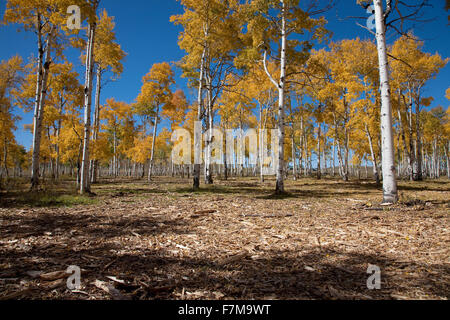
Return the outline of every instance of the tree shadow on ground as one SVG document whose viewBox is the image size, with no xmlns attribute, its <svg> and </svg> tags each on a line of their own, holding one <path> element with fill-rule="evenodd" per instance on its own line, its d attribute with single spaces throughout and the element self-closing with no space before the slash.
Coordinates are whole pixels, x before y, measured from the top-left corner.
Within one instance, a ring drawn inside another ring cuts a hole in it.
<svg viewBox="0 0 450 320">
<path fill-rule="evenodd" d="M 0 208 L 17 208 L 30 207 L 34 208 L 53 207 L 66 207 L 78 205 L 85 205 L 94 204 L 98 201 L 91 196 L 85 195 L 80 195 L 76 192 L 72 190 L 54 190 L 50 191 L 32 192 L 11 191 L 4 193 L 0 198 Z"/>
<path fill-rule="evenodd" d="M 220 184 L 209 186 L 203 186 L 199 189 L 195 191 L 189 187 L 180 187 L 169 191 L 182 194 L 235 194 L 248 195 L 257 199 L 276 200 L 280 200 L 292 198 L 332 198 L 345 196 L 349 197 L 360 194 L 365 194 L 381 188 L 374 183 L 344 183 L 340 184 L 320 183 L 305 183 L 300 185 L 286 186 L 286 192 L 278 194 L 273 192 L 273 187 L 256 183 L 237 183 L 229 183 L 225 185 Z"/>
<path fill-rule="evenodd" d="M 83 210 L 78 213 L 73 213 L 69 214 L 53 212 L 49 213 L 34 214 L 30 213 L 1 215 L 0 233 L 2 237 L 14 236 L 15 239 L 21 239 L 31 237 L 40 237 L 48 234 L 51 236 L 82 239 L 88 241 L 103 240 L 116 237 L 125 236 L 133 236 L 134 233 L 140 236 L 144 236 L 175 233 L 176 234 L 182 234 L 188 230 L 186 226 L 188 221 L 176 218 L 171 219 L 162 214 L 144 215 L 138 216 L 128 212 L 122 215 L 108 216 L 107 214 L 96 212 L 89 210 Z"/>
<path fill-rule="evenodd" d="M 241 195 L 251 194 L 251 195 L 264 193 L 264 190 L 259 188 L 247 187 L 234 187 L 218 185 L 214 185 L 212 186 L 203 186 L 199 189 L 194 191 L 192 187 L 181 187 L 170 190 L 172 192 L 182 194 L 243 194 Z"/>
<path fill-rule="evenodd" d="M 151 188 L 125 188 L 121 187 L 123 188 L 103 188 L 99 193 L 99 194 L 106 195 L 110 195 L 113 197 L 123 196 L 130 195 L 135 195 L 156 194 L 165 194 L 169 192 L 166 190 L 157 189 Z"/>
<path fill-rule="evenodd" d="M 115 284 L 119 290 L 135 299 L 180 299 L 184 290 L 186 299 L 215 299 L 219 297 L 239 299 L 390 299 L 396 296 L 415 297 L 433 297 L 450 298 L 450 267 L 445 264 L 429 264 L 413 261 L 404 261 L 374 250 L 370 253 L 341 250 L 329 246 L 306 244 L 305 248 L 299 244 L 284 250 L 256 246 L 248 253 L 229 258 L 226 252 L 218 253 L 200 243 L 197 247 L 183 248 L 170 241 L 172 235 L 182 235 L 195 234 L 197 226 L 193 220 L 182 216 L 168 215 L 158 211 L 133 212 L 138 209 L 131 206 L 117 207 L 118 203 L 114 203 L 110 210 L 121 210 L 111 215 L 99 208 L 84 207 L 68 213 L 62 208 L 47 211 L 30 209 L 0 214 L 0 278 L 17 278 L 17 282 L 24 280 L 30 283 L 40 283 L 26 273 L 34 269 L 46 272 L 65 270 L 70 264 L 82 267 L 82 290 L 98 297 L 111 298 L 91 284 L 97 279 L 108 282 L 107 275 L 128 281 L 127 285 Z M 52 291 L 38 290 L 27 298 L 42 298 L 73 299 L 88 298 L 73 294 L 63 286 Z M 381 270 L 381 290 L 369 290 L 366 285 L 368 264 L 377 265 Z M 0 281 L 0 292 L 10 292 L 14 286 Z"/>
<path fill-rule="evenodd" d="M 183 257 L 175 256 L 166 249 L 138 248 L 135 253 L 125 252 L 121 254 L 123 248 L 119 245 L 97 243 L 68 253 L 67 247 L 59 245 L 50 246 L 46 245 L 38 246 L 26 252 L 15 249 L 2 249 L 1 263 L 11 263 L 11 268 L 2 272 L 3 276 L 7 275 L 31 280 L 25 271 L 34 270 L 63 270 L 70 265 L 78 265 L 83 269 L 82 276 L 83 290 L 98 294 L 103 294 L 91 284 L 95 279 L 107 280 L 106 276 L 113 275 L 122 280 L 128 281 L 128 285 L 115 285 L 125 295 L 129 295 L 134 299 L 180 299 L 182 290 L 186 292 L 186 299 L 217 299 L 217 291 L 225 298 L 240 299 L 391 299 L 397 296 L 411 297 L 414 293 L 445 298 L 450 298 L 450 287 L 446 280 L 450 274 L 448 265 L 423 265 L 419 263 L 401 261 L 381 255 L 354 253 L 315 247 L 306 252 L 269 250 L 258 252 L 258 258 L 244 256 L 226 264 L 216 257 L 208 257 L 208 253 L 195 252 Z M 369 263 L 381 268 L 381 290 L 371 290 L 367 289 L 367 269 Z M 60 299 L 74 298 L 70 291 L 59 288 Z M 328 256 L 336 257 L 335 263 L 328 262 Z"/>
<path fill-rule="evenodd" d="M 450 187 L 446 187 L 439 188 L 427 186 L 425 187 L 422 185 L 413 185 L 407 184 L 409 185 L 399 185 L 398 188 L 399 191 L 431 191 L 446 192 L 450 192 Z M 450 186 L 450 184 L 448 184 L 449 186 Z"/>
<path fill-rule="evenodd" d="M 296 199 L 334 199 L 344 197 L 354 197 L 360 195 L 366 195 L 370 191 L 364 190 L 342 191 L 338 191 L 327 189 L 316 189 L 300 188 L 302 189 L 294 188 L 290 188 L 288 192 L 280 193 L 282 194 L 275 193 L 271 193 L 255 197 L 258 199 L 273 200 Z"/>
</svg>

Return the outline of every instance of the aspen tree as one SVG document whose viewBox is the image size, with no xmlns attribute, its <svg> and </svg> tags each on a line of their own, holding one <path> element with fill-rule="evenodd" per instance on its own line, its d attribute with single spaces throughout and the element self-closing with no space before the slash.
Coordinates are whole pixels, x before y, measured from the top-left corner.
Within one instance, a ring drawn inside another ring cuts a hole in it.
<svg viewBox="0 0 450 320">
<path fill-rule="evenodd" d="M 96 35 L 94 56 L 96 79 L 96 83 L 95 100 L 93 130 L 92 142 L 94 146 L 98 138 L 100 126 L 100 114 L 101 116 L 100 103 L 101 91 L 108 80 L 115 80 L 123 73 L 123 66 L 122 62 L 127 55 L 116 41 L 116 37 L 114 31 L 115 25 L 113 17 L 108 16 L 106 10 L 103 10 L 99 18 Z M 90 166 L 90 179 L 92 183 L 97 182 L 98 170 L 98 159 L 93 158 L 92 158 Z M 109 72 L 113 74 L 108 78 L 110 79 L 104 77 Z"/>
<path fill-rule="evenodd" d="M 442 59 L 439 54 L 432 55 L 423 51 L 423 47 L 424 43 L 415 38 L 413 34 L 409 34 L 401 37 L 393 44 L 391 51 L 391 55 L 396 58 L 391 62 L 394 88 L 398 95 L 398 115 L 400 124 L 403 132 L 405 123 L 408 128 L 409 138 L 409 150 L 407 150 L 409 160 L 411 179 L 416 181 L 422 179 L 422 160 L 423 156 L 421 153 L 422 148 L 421 119 L 421 108 L 427 100 L 423 96 L 423 88 L 429 80 L 435 77 L 438 73 L 447 63 L 450 59 Z M 408 121 L 401 121 L 402 113 L 403 109 Z"/>
<path fill-rule="evenodd" d="M 225 86 L 227 76 L 233 72 L 236 53 L 242 46 L 240 36 L 242 17 L 238 0 L 230 0 L 180 0 L 185 9 L 183 14 L 171 17 L 171 21 L 184 27 L 179 38 L 179 47 L 188 53 L 179 64 L 183 70 L 184 76 L 190 79 L 190 85 L 198 87 L 197 103 L 198 107 L 197 121 L 203 123 L 203 132 L 214 127 L 215 104 Z M 204 165 L 205 183 L 213 183 L 210 161 L 211 155 L 212 129 L 206 140 Z M 197 190 L 200 186 L 200 159 L 194 165 L 193 188 Z M 197 154 L 201 150 L 201 137 L 195 137 L 194 142 Z M 198 154 L 196 158 L 201 158 Z"/>
<path fill-rule="evenodd" d="M 8 170 L 14 156 L 18 155 L 19 146 L 18 146 L 14 136 L 14 130 L 17 129 L 16 123 L 19 118 L 14 115 L 13 109 L 14 105 L 17 101 L 17 91 L 23 81 L 22 71 L 24 70 L 22 58 L 19 56 L 15 56 L 6 61 L 1 61 L 0 66 L 0 187 L 1 189 L 3 177 L 8 178 L 9 175 Z"/>
<path fill-rule="evenodd" d="M 90 156 L 89 153 L 91 129 L 91 115 L 92 99 L 93 83 L 95 40 L 97 24 L 97 10 L 101 0 L 89 0 L 88 2 L 90 15 L 89 15 L 87 32 L 88 38 L 87 42 L 85 67 L 86 67 L 85 77 L 84 98 L 84 124 L 83 147 L 83 152 L 81 170 L 80 194 L 91 193 L 90 183 L 91 181 L 89 175 Z"/>
<path fill-rule="evenodd" d="M 47 85 L 49 69 L 53 61 L 52 53 L 57 51 L 56 39 L 61 36 L 61 30 L 64 26 L 66 22 L 66 13 L 67 7 L 74 3 L 70 0 L 56 0 L 51 2 L 42 0 L 8 0 L 6 4 L 6 9 L 4 15 L 4 21 L 7 23 L 19 23 L 25 31 L 33 31 L 37 36 L 37 44 L 36 83 L 34 101 L 33 132 L 32 155 L 31 182 L 31 190 L 37 190 L 39 183 L 39 162 L 42 127 L 42 122 L 45 110 L 45 105 L 47 90 Z"/>
<path fill-rule="evenodd" d="M 392 28 L 397 32 L 403 35 L 405 34 L 404 29 L 407 21 L 415 19 L 421 12 L 425 8 L 429 5 L 428 0 L 421 0 L 409 2 L 386 0 L 386 7 L 383 0 L 375 0 L 371 1 L 365 0 L 357 0 L 366 10 L 372 1 L 375 17 L 376 32 L 375 35 L 377 43 L 380 82 L 381 100 L 381 138 L 382 160 L 383 182 L 383 203 L 390 204 L 397 202 L 398 198 L 396 175 L 394 152 L 392 113 L 392 108 L 391 104 L 393 95 L 391 91 L 390 79 L 388 61 L 388 50 L 386 40 L 386 31 L 388 26 Z M 387 20 L 391 14 L 398 14 L 390 21 Z M 420 149 L 420 142 L 417 147 Z"/>
<path fill-rule="evenodd" d="M 258 55 L 262 53 L 262 62 L 267 76 L 278 91 L 278 105 L 277 116 L 278 144 L 276 170 L 276 192 L 281 194 L 285 191 L 284 187 L 285 165 L 284 159 L 285 145 L 285 130 L 286 90 L 288 82 L 295 72 L 294 66 L 302 65 L 307 61 L 310 50 L 313 44 L 311 40 L 323 40 L 328 35 L 324 27 L 326 22 L 324 18 L 313 19 L 311 11 L 324 12 L 311 5 L 308 10 L 302 10 L 299 0 L 273 0 L 269 1 L 253 0 L 246 6 L 250 17 L 247 27 L 251 45 L 243 52 L 249 63 L 254 63 Z M 278 49 L 279 73 L 277 80 L 270 72 L 267 66 L 270 54 Z M 290 35 L 310 33 L 310 40 L 301 41 L 289 39 Z M 274 45 L 279 42 L 279 46 Z"/>
<path fill-rule="evenodd" d="M 387 55 L 386 32 L 386 17 L 389 13 L 390 7 L 388 7 L 387 12 L 384 11 L 382 0 L 374 0 L 376 28 L 377 49 L 378 53 L 381 97 L 381 129 L 382 151 L 383 196 L 383 203 L 390 204 L 396 203 L 398 198 L 395 163 L 394 154 L 393 132 L 392 121 L 391 96 L 389 81 L 389 71 Z"/>
<path fill-rule="evenodd" d="M 151 182 L 155 146 L 157 135 L 158 122 L 160 121 L 160 110 L 163 109 L 171 108 L 172 94 L 170 87 L 174 82 L 174 73 L 169 64 L 165 62 L 164 63 L 154 64 L 147 75 L 142 78 L 143 84 L 140 93 L 136 100 L 137 100 L 137 108 L 138 113 L 144 116 L 148 119 L 153 119 L 152 147 L 151 148 L 148 176 L 148 181 Z"/>
</svg>

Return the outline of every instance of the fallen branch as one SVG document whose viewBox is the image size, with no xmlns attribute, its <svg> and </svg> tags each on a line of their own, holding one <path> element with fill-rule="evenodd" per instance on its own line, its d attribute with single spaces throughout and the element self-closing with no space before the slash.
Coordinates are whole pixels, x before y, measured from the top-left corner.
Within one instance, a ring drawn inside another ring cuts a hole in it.
<svg viewBox="0 0 450 320">
<path fill-rule="evenodd" d="M 0 297 L 0 300 L 11 300 L 16 299 L 24 295 L 27 295 L 31 293 L 33 289 L 34 288 L 28 288 L 8 294 L 4 296 Z"/>
<path fill-rule="evenodd" d="M 115 300 L 130 300 L 132 299 L 128 296 L 123 295 L 123 294 L 112 285 L 103 281 L 97 280 L 96 279 L 93 283 L 96 287 L 110 294 L 114 301 Z"/>
</svg>

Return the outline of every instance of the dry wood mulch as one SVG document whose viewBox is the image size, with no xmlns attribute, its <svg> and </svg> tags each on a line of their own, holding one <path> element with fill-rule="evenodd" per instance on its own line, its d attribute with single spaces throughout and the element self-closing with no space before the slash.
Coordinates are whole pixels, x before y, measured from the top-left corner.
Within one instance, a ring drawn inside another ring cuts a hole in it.
<svg viewBox="0 0 450 320">
<path fill-rule="evenodd" d="M 448 299 L 450 295 L 450 278 L 449 183 L 443 183 L 437 188 L 433 185 L 428 189 L 405 186 L 403 193 L 411 199 L 393 207 L 378 206 L 379 190 L 369 185 L 331 181 L 298 181 L 289 185 L 291 193 L 284 197 L 271 196 L 268 188 L 260 188 L 256 180 L 217 182 L 218 188 L 194 194 L 166 180 L 149 186 L 142 184 L 123 185 L 120 193 L 106 185 L 98 186 L 99 204 L 61 208 L 37 208 L 14 206 L 0 208 L 0 299 L 291 299 Z M 81 289 L 72 291 L 67 288 L 65 270 L 72 265 L 81 267 Z M 368 264 L 381 267 L 381 290 L 369 290 L 366 285 Z"/>
</svg>

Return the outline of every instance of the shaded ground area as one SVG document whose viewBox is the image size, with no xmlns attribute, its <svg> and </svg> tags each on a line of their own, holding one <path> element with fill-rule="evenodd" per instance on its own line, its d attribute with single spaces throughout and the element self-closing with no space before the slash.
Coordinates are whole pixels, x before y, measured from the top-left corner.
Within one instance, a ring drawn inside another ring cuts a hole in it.
<svg viewBox="0 0 450 320">
<path fill-rule="evenodd" d="M 24 193 L 20 184 L 8 193 L 2 193 L 0 201 L 0 299 L 213 299 L 448 299 L 450 295 L 449 233 L 450 183 L 444 180 L 418 183 L 400 182 L 401 204 L 390 207 L 379 207 L 381 190 L 370 181 L 303 180 L 287 182 L 288 195 L 280 197 L 272 195 L 273 180 L 261 185 L 257 180 L 248 178 L 217 181 L 215 185 L 193 194 L 188 186 L 191 181 L 172 178 L 157 178 L 151 185 L 134 181 L 105 181 L 93 187 L 96 197 L 78 197 L 71 182 L 50 186 L 46 192 L 31 196 Z M 70 264 L 81 267 L 81 290 L 71 291 L 66 288 L 67 274 L 51 272 L 64 271 Z M 366 285 L 368 264 L 379 266 L 381 270 L 381 290 L 369 290 Z"/>
</svg>

